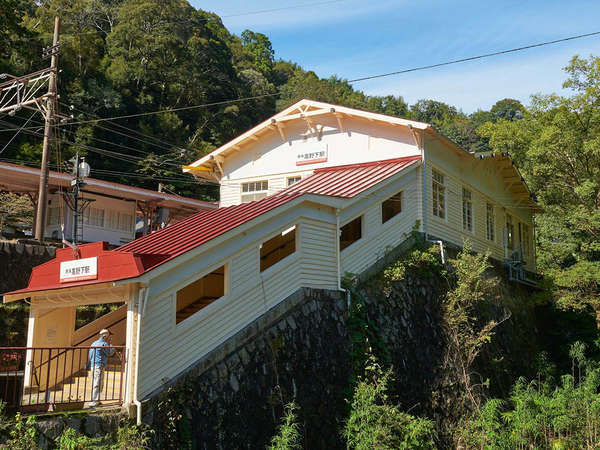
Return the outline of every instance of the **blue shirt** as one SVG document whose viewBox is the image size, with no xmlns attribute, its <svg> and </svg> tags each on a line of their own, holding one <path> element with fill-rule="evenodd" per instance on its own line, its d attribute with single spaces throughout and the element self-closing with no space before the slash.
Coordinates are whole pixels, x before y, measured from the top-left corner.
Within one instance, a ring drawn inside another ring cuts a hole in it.
<svg viewBox="0 0 600 450">
<path fill-rule="evenodd" d="M 92 343 L 90 347 L 108 347 L 106 348 L 91 348 L 89 352 L 89 359 L 91 367 L 105 367 L 107 363 L 107 358 L 115 353 L 115 348 L 109 347 L 109 345 L 104 339 L 104 337 L 100 337 L 100 338 Z"/>
</svg>

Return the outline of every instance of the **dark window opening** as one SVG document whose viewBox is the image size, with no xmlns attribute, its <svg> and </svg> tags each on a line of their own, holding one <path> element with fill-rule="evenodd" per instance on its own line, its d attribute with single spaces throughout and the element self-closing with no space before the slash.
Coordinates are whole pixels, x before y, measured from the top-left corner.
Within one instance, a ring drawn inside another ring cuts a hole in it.
<svg viewBox="0 0 600 450">
<path fill-rule="evenodd" d="M 362 216 L 360 216 L 345 225 L 341 227 L 340 240 L 340 251 L 343 250 L 355 242 L 362 238 Z"/>
<path fill-rule="evenodd" d="M 295 252 L 296 248 L 296 226 L 293 226 L 280 234 L 262 243 L 260 250 L 260 271 L 263 271 Z"/>
<path fill-rule="evenodd" d="M 386 222 L 398 214 L 402 212 L 402 192 L 400 192 L 389 198 L 382 203 L 382 223 Z"/>
<path fill-rule="evenodd" d="M 188 285 L 177 292 L 176 321 L 177 324 L 191 316 L 221 297 L 225 295 L 225 265 L 221 267 Z"/>
</svg>

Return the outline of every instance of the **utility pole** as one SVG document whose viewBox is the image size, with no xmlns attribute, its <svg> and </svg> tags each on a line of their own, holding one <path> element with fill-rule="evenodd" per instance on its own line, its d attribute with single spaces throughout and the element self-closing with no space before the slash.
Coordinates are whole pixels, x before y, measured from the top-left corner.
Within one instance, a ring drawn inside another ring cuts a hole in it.
<svg viewBox="0 0 600 450">
<path fill-rule="evenodd" d="M 41 169 L 38 196 L 35 229 L 35 239 L 39 241 L 43 241 L 46 222 L 47 196 L 48 184 L 48 164 L 49 154 L 50 136 L 55 119 L 57 92 L 58 59 L 60 27 L 60 19 L 57 15 L 55 19 L 53 41 L 51 52 L 50 74 L 47 101 L 47 110 L 45 116 L 45 122 Z"/>
</svg>

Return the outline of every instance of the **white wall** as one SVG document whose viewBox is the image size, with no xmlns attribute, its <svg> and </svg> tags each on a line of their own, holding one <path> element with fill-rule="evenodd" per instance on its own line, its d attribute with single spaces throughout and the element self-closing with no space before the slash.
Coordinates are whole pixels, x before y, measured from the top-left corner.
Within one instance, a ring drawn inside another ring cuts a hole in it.
<svg viewBox="0 0 600 450">
<path fill-rule="evenodd" d="M 307 176 L 315 169 L 325 167 L 397 158 L 419 154 L 412 135 L 405 127 L 370 122 L 364 119 L 352 118 L 347 117 L 343 119 L 344 132 L 339 131 L 336 119 L 328 116 L 318 116 L 312 118 L 318 129 L 323 125 L 321 136 L 315 136 L 308 131 L 305 123 L 301 121 L 290 121 L 285 124 L 286 141 L 282 142 L 281 136 L 276 130 L 264 135 L 257 141 L 245 146 L 236 153 L 227 157 L 224 163 L 224 175 L 221 181 L 221 207 L 241 203 L 241 183 L 256 180 L 269 180 L 269 195 L 286 187 L 286 177 L 293 175 Z M 327 150 L 327 161 L 308 165 L 297 165 L 297 155 L 318 150 Z"/>
<path fill-rule="evenodd" d="M 189 261 L 183 262 L 177 267 L 151 281 L 147 310 L 142 320 L 139 388 L 141 398 L 160 387 L 162 378 L 171 378 L 201 358 L 221 343 L 301 287 L 337 289 L 337 260 L 335 252 L 335 222 L 333 209 L 321 206 L 296 207 L 248 231 L 235 236 L 216 248 L 196 255 Z M 182 322 L 175 324 L 176 292 L 183 287 L 223 264 L 226 264 L 226 295 Z M 297 225 L 297 244 L 295 252 L 263 272 L 259 272 L 259 244 L 295 224 Z"/>
<path fill-rule="evenodd" d="M 515 248 L 519 248 L 518 229 L 519 222 L 529 225 L 529 255 L 526 259 L 528 269 L 535 270 L 535 263 L 533 255 L 533 229 L 531 208 L 525 205 L 517 206 L 517 201 L 507 190 L 498 170 L 491 159 L 476 159 L 468 154 L 460 155 L 437 140 L 427 140 L 425 146 L 427 172 L 426 199 L 428 234 L 462 246 L 464 240 L 468 239 L 472 242 L 474 250 L 479 252 L 490 251 L 492 257 L 501 261 L 505 259 L 504 241 L 506 217 L 507 212 L 513 216 L 515 235 Z M 446 218 L 442 219 L 433 215 L 432 200 L 432 168 L 444 175 L 446 188 Z M 462 212 L 462 190 L 463 186 L 471 190 L 473 207 L 473 232 L 463 231 Z M 486 203 L 494 204 L 495 220 L 495 236 L 494 242 L 487 240 L 486 215 Z"/>
<path fill-rule="evenodd" d="M 417 170 L 413 170 L 396 181 L 391 183 L 383 189 L 373 193 L 364 193 L 365 198 L 354 206 L 341 212 L 340 224 L 341 226 L 362 215 L 362 238 L 341 251 L 342 274 L 347 272 L 358 274 L 367 269 L 381 258 L 388 252 L 405 240 L 419 219 L 419 202 Z M 398 214 L 383 224 L 381 202 L 402 191 L 402 212 Z"/>
<path fill-rule="evenodd" d="M 90 193 L 84 192 L 79 196 L 88 199 L 95 199 L 89 204 L 88 208 L 100 209 L 104 211 L 104 216 L 103 225 L 97 226 L 84 223 L 79 235 L 83 242 L 87 242 L 106 241 L 114 245 L 119 245 L 133 240 L 135 236 L 134 231 L 136 216 L 136 206 L 135 201 L 126 201 L 112 198 Z M 61 208 L 63 215 L 63 220 L 65 227 L 65 238 L 70 241 L 72 236 L 73 212 L 57 194 L 49 196 L 50 202 L 48 208 Z M 115 214 L 124 214 L 132 216 L 132 228 L 128 230 L 119 229 L 112 226 L 109 219 L 110 213 Z M 61 239 L 61 230 L 60 223 L 46 226 L 45 236 L 60 239 Z"/>
</svg>

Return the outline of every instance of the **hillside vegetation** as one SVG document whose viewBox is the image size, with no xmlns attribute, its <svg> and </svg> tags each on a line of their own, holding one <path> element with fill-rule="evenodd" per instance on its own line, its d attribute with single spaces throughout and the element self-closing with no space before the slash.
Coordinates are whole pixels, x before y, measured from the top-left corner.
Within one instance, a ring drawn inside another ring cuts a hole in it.
<svg viewBox="0 0 600 450">
<path fill-rule="evenodd" d="M 300 98 L 308 98 L 428 122 L 469 151 L 509 152 L 544 212 L 536 217 L 536 253 L 539 271 L 545 276 L 542 288 L 530 297 L 545 345 L 535 358 L 529 356 L 531 342 L 521 342 L 519 347 L 528 349 L 519 366 L 529 366 L 529 371 L 508 370 L 502 363 L 516 358 L 520 343 L 493 353 L 502 316 L 487 320 L 477 306 L 488 294 L 473 298 L 478 289 L 491 289 L 484 274 L 485 260 L 473 260 L 465 253 L 454 264 L 454 288 L 445 299 L 447 364 L 459 374 L 455 381 L 465 395 L 454 404 L 461 407 L 453 423 L 433 426 L 426 417 L 414 418 L 391 401 L 387 391 L 394 378 L 381 358 L 369 365 L 366 349 L 354 378 L 355 392 L 349 396 L 349 419 L 343 432 L 351 448 L 372 448 L 361 437 L 381 436 L 381 448 L 430 446 L 441 441 L 476 448 L 593 448 L 599 446 L 600 404 L 598 393 L 600 342 L 596 327 L 600 325 L 600 58 L 592 56 L 565 61 L 565 96 L 549 93 L 532 96 L 528 107 L 513 99 L 501 99 L 489 110 L 465 114 L 457 107 L 426 98 L 409 106 L 400 96 L 368 96 L 337 76 L 323 79 L 292 61 L 279 60 L 267 36 L 247 29 L 238 36 L 228 32 L 217 15 L 194 8 L 185 0 L 4 0 L 0 13 L 0 73 L 26 74 L 49 65 L 41 58 L 42 48 L 50 44 L 55 14 L 60 14 L 63 23 L 59 64 L 60 111 L 74 117 L 60 126 L 52 154 L 52 168 L 58 168 L 76 152 L 86 155 L 95 177 L 155 189 L 160 181 L 170 192 L 216 200 L 216 186 L 197 183 L 179 168 L 224 143 Z M 29 123 L 0 156 L 0 160 L 39 166 L 41 156 L 41 117 L 23 109 L 12 116 L 0 116 L 0 149 L 7 143 L 15 128 Z M 295 406 L 290 406 L 274 448 L 284 448 L 282 443 L 301 440 L 294 425 Z M 21 222 L 28 216 L 13 195 L 1 194 L 0 210 L 11 212 L 8 221 Z M 95 121 L 116 116 L 132 116 L 115 120 Z"/>
<path fill-rule="evenodd" d="M 278 59 L 267 36 L 246 29 L 240 36 L 229 33 L 216 14 L 195 9 L 185 0 L 44 0 L 7 0 L 0 14 L 0 73 L 25 74 L 48 66 L 48 61 L 41 58 L 42 48 L 51 44 L 55 15 L 59 14 L 62 20 L 59 65 L 60 112 L 73 116 L 68 125 L 60 126 L 60 159 L 65 162 L 77 151 L 86 155 L 96 177 L 156 189 L 159 181 L 178 193 L 215 199 L 215 189 L 197 184 L 181 173 L 180 167 L 233 138 L 297 100 L 307 98 L 436 124 L 442 131 L 469 150 L 485 150 L 488 139 L 476 134 L 476 128 L 485 122 L 523 117 L 523 106 L 515 100 L 501 100 L 489 111 L 478 111 L 468 116 L 453 106 L 425 98 L 410 106 L 400 96 L 367 96 L 336 75 L 324 80 L 293 62 Z M 40 162 L 41 140 L 39 126 L 42 119 L 39 114 L 31 119 L 25 132 L 12 142 L 0 158 L 36 165 Z M 13 117 L 1 117 L 2 129 L 23 125 L 31 114 L 23 109 Z M 115 121 L 92 122 L 94 118 L 147 114 Z M 57 164 L 57 154 L 53 151 L 53 165 Z M 124 155 L 107 154 L 106 150 Z"/>
</svg>

